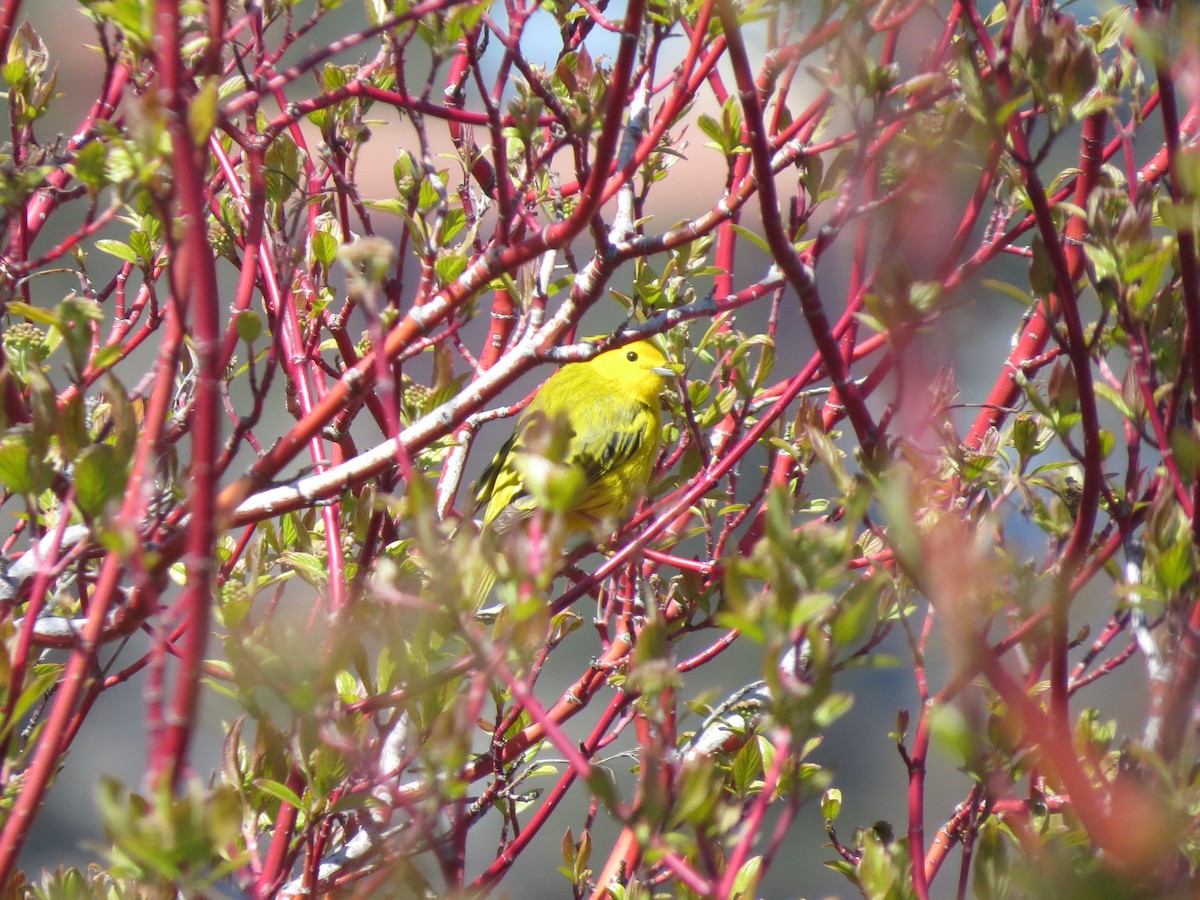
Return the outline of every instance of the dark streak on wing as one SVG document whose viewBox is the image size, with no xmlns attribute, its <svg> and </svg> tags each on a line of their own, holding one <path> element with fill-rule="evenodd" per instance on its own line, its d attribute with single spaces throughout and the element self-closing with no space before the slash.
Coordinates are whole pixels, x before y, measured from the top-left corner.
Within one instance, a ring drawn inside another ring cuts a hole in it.
<svg viewBox="0 0 1200 900">
<path fill-rule="evenodd" d="M 646 424 L 642 423 L 641 427 L 635 429 L 627 426 L 615 430 L 606 443 L 599 457 L 583 453 L 577 454 L 572 461 L 584 470 L 588 483 L 592 484 L 633 456 L 641 446 L 646 434 Z"/>
<path fill-rule="evenodd" d="M 504 443 L 480 475 L 475 495 L 476 510 L 480 509 L 488 503 L 493 494 L 497 480 L 515 445 L 521 429 L 517 428 Z"/>
</svg>

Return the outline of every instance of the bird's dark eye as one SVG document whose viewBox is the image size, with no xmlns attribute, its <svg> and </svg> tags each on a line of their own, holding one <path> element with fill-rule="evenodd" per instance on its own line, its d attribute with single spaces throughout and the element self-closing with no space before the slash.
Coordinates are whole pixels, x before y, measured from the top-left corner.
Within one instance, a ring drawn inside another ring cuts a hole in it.
<svg viewBox="0 0 1200 900">
<path fill-rule="evenodd" d="M 636 351 L 629 351 L 626 355 L 627 360 L 631 362 L 636 362 L 638 359 L 638 355 Z"/>
</svg>

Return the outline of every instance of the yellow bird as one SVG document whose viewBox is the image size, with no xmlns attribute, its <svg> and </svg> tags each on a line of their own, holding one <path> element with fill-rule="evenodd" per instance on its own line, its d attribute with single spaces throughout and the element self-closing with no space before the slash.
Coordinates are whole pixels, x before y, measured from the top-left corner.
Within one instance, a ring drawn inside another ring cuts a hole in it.
<svg viewBox="0 0 1200 900">
<path fill-rule="evenodd" d="M 646 490 L 661 444 L 661 394 L 667 379 L 677 377 L 678 371 L 651 342 L 640 341 L 599 354 L 589 361 L 564 365 L 547 380 L 519 419 L 513 433 L 481 475 L 475 499 L 485 530 L 500 536 L 531 515 L 545 496 L 544 484 L 554 480 L 568 531 L 586 532 L 619 519 Z M 565 437 L 565 453 L 539 453 L 529 447 L 557 427 Z M 490 589 L 496 573 L 492 572 L 482 580 L 475 597 L 482 603 Z M 552 470 L 553 459 L 562 458 L 564 469 Z"/>
</svg>

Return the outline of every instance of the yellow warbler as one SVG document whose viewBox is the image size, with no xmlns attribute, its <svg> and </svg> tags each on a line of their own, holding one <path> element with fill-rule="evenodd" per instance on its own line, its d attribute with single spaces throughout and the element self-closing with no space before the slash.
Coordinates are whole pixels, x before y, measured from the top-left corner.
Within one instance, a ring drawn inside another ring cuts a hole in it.
<svg viewBox="0 0 1200 900">
<path fill-rule="evenodd" d="M 569 531 L 584 532 L 619 518 L 646 489 L 661 443 L 661 408 L 659 396 L 667 378 L 678 374 L 654 345 L 640 341 L 599 354 L 589 361 L 564 365 L 545 382 L 521 416 L 513 433 L 482 474 L 476 494 L 477 509 L 482 509 L 484 528 L 499 536 L 533 513 L 538 504 L 539 482 L 553 464 L 528 446 L 539 426 L 562 424 L 567 442 L 561 457 L 566 471 L 557 471 L 560 498 L 565 492 L 565 525 Z M 475 593 L 480 602 L 489 592 L 496 573 L 490 572 Z M 575 491 L 563 490 L 562 484 L 575 480 Z"/>
</svg>

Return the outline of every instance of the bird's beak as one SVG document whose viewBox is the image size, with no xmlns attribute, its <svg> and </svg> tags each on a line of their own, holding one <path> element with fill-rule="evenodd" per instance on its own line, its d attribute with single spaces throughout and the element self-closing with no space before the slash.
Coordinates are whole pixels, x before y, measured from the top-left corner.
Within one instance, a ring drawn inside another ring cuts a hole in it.
<svg viewBox="0 0 1200 900">
<path fill-rule="evenodd" d="M 677 363 L 669 363 L 663 366 L 653 368 L 652 371 L 661 376 L 668 378 L 676 378 L 682 375 L 684 370 L 684 366 Z"/>
</svg>

